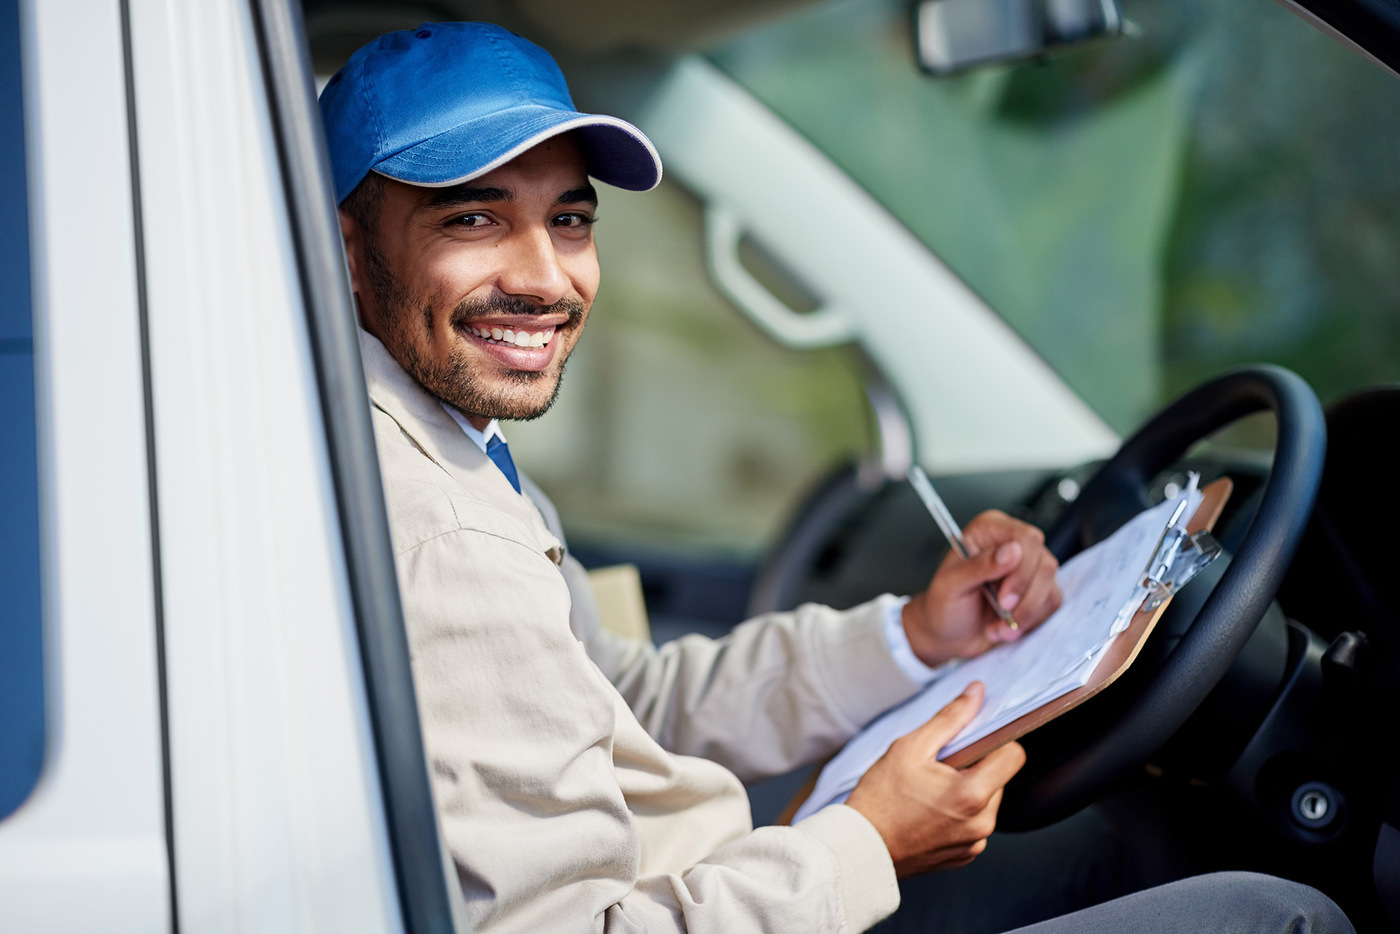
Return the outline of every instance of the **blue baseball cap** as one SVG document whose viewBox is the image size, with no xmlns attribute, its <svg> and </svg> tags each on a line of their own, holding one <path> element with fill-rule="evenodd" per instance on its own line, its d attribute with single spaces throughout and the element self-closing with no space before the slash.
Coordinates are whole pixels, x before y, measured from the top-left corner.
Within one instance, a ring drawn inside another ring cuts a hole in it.
<svg viewBox="0 0 1400 934">
<path fill-rule="evenodd" d="M 491 171 L 552 136 L 573 131 L 581 143 L 589 175 L 623 189 L 647 190 L 659 184 L 663 167 L 654 146 L 638 128 L 616 117 L 578 112 L 559 67 L 544 49 L 498 26 L 482 23 L 425 23 L 418 28 L 385 34 L 358 50 L 330 80 L 319 97 L 338 204 L 372 171 L 415 186 L 444 187 L 461 183 Z"/>
</svg>

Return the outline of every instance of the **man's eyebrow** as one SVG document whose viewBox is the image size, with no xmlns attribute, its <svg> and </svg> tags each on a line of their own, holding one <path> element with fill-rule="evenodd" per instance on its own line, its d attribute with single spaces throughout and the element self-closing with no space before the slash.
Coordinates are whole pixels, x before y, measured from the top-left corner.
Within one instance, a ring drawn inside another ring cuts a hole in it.
<svg viewBox="0 0 1400 934">
<path fill-rule="evenodd" d="M 473 204 L 514 201 L 515 196 L 513 191 L 507 188 L 488 186 L 476 186 L 469 183 L 438 190 L 423 204 L 424 208 L 430 210 Z M 556 199 L 556 204 L 569 204 L 588 203 L 596 206 L 598 202 L 597 191 L 591 183 L 563 191 Z"/>
<path fill-rule="evenodd" d="M 425 202 L 424 207 L 430 209 L 458 206 L 475 203 L 510 202 L 514 200 L 514 192 L 505 188 L 466 184 L 438 190 Z"/>
<path fill-rule="evenodd" d="M 557 199 L 556 204 L 569 204 L 586 203 L 597 206 L 598 200 L 596 189 L 590 183 L 585 185 L 562 192 Z"/>
</svg>

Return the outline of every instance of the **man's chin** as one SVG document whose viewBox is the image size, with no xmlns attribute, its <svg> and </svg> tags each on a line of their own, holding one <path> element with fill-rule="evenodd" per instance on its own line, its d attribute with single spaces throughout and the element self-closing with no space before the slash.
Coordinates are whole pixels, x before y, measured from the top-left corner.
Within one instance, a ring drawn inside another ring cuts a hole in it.
<svg viewBox="0 0 1400 934">
<path fill-rule="evenodd" d="M 459 398 L 447 400 L 466 415 L 479 418 L 515 421 L 527 421 L 536 419 L 547 413 L 558 397 L 560 382 L 559 374 L 522 371 L 512 372 L 501 385 L 484 386 L 474 383 L 464 388 L 468 391 L 454 394 Z"/>
<path fill-rule="evenodd" d="M 434 366 L 417 354 L 408 352 L 400 362 L 411 376 L 433 395 L 453 406 L 465 415 L 475 418 L 526 421 L 539 418 L 551 408 L 560 391 L 564 369 L 563 360 L 544 370 L 501 369 L 482 365 L 482 361 L 468 359 L 466 355 L 456 353 L 446 365 Z"/>
</svg>

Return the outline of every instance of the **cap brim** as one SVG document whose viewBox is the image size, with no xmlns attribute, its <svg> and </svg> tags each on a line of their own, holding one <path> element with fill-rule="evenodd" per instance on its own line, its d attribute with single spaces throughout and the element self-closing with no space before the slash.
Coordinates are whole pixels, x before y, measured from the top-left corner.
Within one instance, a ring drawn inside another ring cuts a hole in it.
<svg viewBox="0 0 1400 934">
<path fill-rule="evenodd" d="M 615 117 L 559 110 L 543 106 L 520 106 L 459 126 L 396 153 L 372 166 L 373 171 L 405 183 L 425 187 L 446 187 L 463 183 L 496 169 L 549 138 L 575 131 L 583 147 L 588 174 L 600 181 L 626 190 L 645 191 L 657 186 L 663 173 L 660 158 L 650 140 L 637 127 Z"/>
</svg>

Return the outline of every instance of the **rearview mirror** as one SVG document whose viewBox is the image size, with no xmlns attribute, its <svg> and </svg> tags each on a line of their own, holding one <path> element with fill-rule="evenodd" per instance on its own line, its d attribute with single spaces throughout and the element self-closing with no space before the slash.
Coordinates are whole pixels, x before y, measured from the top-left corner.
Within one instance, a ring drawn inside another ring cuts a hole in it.
<svg viewBox="0 0 1400 934">
<path fill-rule="evenodd" d="M 917 0 L 914 9 L 914 38 L 919 66 L 932 75 L 943 76 L 979 65 L 1011 61 L 1044 55 L 1060 48 L 1096 39 L 1120 36 L 1124 31 L 1124 22 L 1116 0 Z"/>
</svg>

